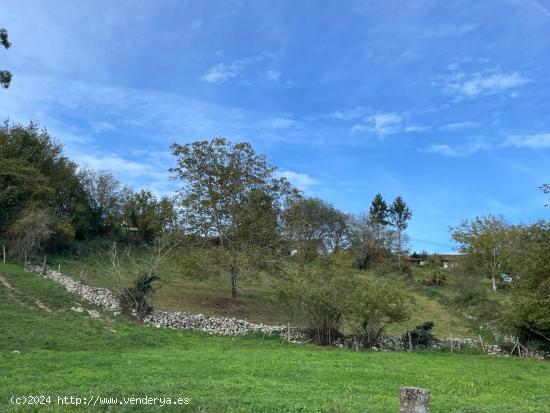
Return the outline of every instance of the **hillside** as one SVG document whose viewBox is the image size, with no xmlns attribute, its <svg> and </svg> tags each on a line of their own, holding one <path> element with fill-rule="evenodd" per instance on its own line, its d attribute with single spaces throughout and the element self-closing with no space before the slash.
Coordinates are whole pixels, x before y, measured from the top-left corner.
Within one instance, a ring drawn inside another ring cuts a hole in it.
<svg viewBox="0 0 550 413">
<path fill-rule="evenodd" d="M 186 311 L 218 316 L 228 316 L 271 324 L 285 324 L 301 325 L 302 321 L 289 315 L 287 310 L 277 302 L 276 280 L 258 273 L 244 278 L 239 283 L 240 296 L 236 302 L 230 298 L 227 280 L 205 275 L 198 277 L 185 274 L 185 258 L 181 256 L 183 252 L 174 256 L 162 269 L 162 279 L 153 297 L 153 304 L 156 309 L 171 311 Z M 456 293 L 452 286 L 436 287 L 423 286 L 420 282 L 427 275 L 423 268 L 415 268 L 413 272 L 413 281 L 409 283 L 412 298 L 410 316 L 407 321 L 389 326 L 388 333 L 399 335 L 425 321 L 433 321 L 435 334 L 444 337 L 476 337 L 481 333 L 486 340 L 492 340 L 490 336 L 450 305 L 450 301 Z M 81 277 L 84 282 L 97 287 L 116 288 L 119 283 L 106 257 L 101 254 L 93 254 L 75 258 L 60 256 L 48 259 L 54 269 L 60 265 L 63 273 L 77 279 Z M 357 271 L 358 276 L 369 278 L 378 277 L 373 272 Z"/>
<path fill-rule="evenodd" d="M 121 406 L 116 411 L 178 411 L 211 412 L 239 411 L 288 412 L 395 412 L 398 406 L 398 388 L 402 385 L 415 385 L 430 388 L 433 393 L 432 412 L 491 412 L 496 410 L 513 412 L 544 411 L 550 383 L 550 364 L 540 361 L 511 358 L 493 358 L 481 355 L 434 352 L 390 353 L 359 352 L 288 344 L 274 339 L 211 336 L 197 333 L 172 331 L 130 324 L 106 314 L 97 319 L 89 316 L 87 312 L 77 313 L 71 307 L 91 308 L 77 301 L 58 285 L 22 270 L 16 265 L 0 265 L 0 332 L 0 412 L 115 411 L 112 407 L 88 408 L 52 405 L 37 407 L 9 405 L 11 395 L 47 395 L 56 396 L 103 397 L 143 396 L 162 397 L 189 397 L 191 403 L 186 407 Z"/>
</svg>

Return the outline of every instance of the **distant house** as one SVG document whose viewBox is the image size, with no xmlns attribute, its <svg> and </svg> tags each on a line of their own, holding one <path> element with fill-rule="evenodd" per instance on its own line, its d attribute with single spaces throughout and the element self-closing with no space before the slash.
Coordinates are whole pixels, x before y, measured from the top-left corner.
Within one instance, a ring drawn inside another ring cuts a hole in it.
<svg viewBox="0 0 550 413">
<path fill-rule="evenodd" d="M 456 263 L 461 254 L 434 254 L 430 255 L 425 252 L 418 254 L 419 253 L 414 253 L 410 255 L 405 256 L 405 259 L 410 263 L 414 265 L 421 266 L 425 266 L 428 262 L 431 255 L 436 255 L 440 258 L 442 267 L 445 268 L 453 267 Z"/>
<path fill-rule="evenodd" d="M 443 268 L 445 268 L 452 267 L 456 265 L 457 261 L 461 256 L 461 254 L 440 254 L 441 259 Z"/>
</svg>

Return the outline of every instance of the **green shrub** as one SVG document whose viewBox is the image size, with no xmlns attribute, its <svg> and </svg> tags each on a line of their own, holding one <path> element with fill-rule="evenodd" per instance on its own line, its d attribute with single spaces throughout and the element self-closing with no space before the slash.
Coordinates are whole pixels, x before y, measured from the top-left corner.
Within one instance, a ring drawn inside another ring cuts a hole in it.
<svg viewBox="0 0 550 413">
<path fill-rule="evenodd" d="M 410 266 L 407 262 L 403 261 L 399 261 L 393 257 L 384 259 L 381 263 L 376 266 L 374 270 L 376 275 L 383 277 L 403 277 L 406 279 L 412 279 L 412 270 Z"/>
<path fill-rule="evenodd" d="M 366 347 L 370 347 L 375 344 L 387 324 L 394 322 L 405 321 L 408 317 L 409 309 L 410 295 L 405 285 L 402 283 L 394 281 L 386 281 L 375 280 L 371 281 L 365 281 L 358 285 L 352 297 L 351 312 L 351 319 L 354 321 L 355 325 L 360 327 L 360 335 L 363 343 Z"/>
<path fill-rule="evenodd" d="M 357 280 L 352 271 L 340 265 L 341 257 L 338 253 L 331 256 L 318 258 L 312 263 L 289 267 L 280 285 L 279 294 L 280 301 L 293 312 L 300 315 L 309 325 L 317 342 L 322 345 L 327 345 L 340 335 L 339 330 L 344 316 L 349 313 L 350 299 L 357 285 Z"/>
<path fill-rule="evenodd" d="M 410 342 L 414 348 L 421 347 L 427 347 L 433 342 L 435 338 L 431 332 L 431 331 L 434 326 L 434 322 L 429 321 L 419 325 L 418 325 L 412 330 L 407 331 L 402 337 L 403 346 L 408 349 L 409 345 L 409 335 L 410 337 Z"/>
</svg>

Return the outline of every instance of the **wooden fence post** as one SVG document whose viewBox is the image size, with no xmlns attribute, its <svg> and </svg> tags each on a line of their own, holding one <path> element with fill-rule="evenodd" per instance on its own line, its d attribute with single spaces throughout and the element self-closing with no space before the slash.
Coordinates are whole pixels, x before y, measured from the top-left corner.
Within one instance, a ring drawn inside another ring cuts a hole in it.
<svg viewBox="0 0 550 413">
<path fill-rule="evenodd" d="M 429 413 L 430 409 L 430 394 L 429 390 L 413 387 L 400 387 L 400 413 Z"/>
<path fill-rule="evenodd" d="M 287 324 L 287 341 L 290 342 L 291 340 L 290 323 L 289 321 Z"/>
<path fill-rule="evenodd" d="M 481 347 L 484 353 L 487 353 L 484 345 L 483 340 L 481 336 L 482 335 L 478 335 L 480 341 Z"/>
<path fill-rule="evenodd" d="M 5 265 L 6 261 L 6 248 L 4 243 L 3 245 L 3 262 Z"/>
<path fill-rule="evenodd" d="M 25 251 L 24 254 L 24 268 L 26 271 L 27 267 L 27 251 Z"/>
<path fill-rule="evenodd" d="M 409 350 L 412 351 L 413 351 L 412 339 L 410 331 L 408 331 L 407 334 L 408 334 Z"/>
<path fill-rule="evenodd" d="M 46 274 L 46 257 L 44 254 L 43 260 L 42 275 L 45 276 Z"/>
</svg>

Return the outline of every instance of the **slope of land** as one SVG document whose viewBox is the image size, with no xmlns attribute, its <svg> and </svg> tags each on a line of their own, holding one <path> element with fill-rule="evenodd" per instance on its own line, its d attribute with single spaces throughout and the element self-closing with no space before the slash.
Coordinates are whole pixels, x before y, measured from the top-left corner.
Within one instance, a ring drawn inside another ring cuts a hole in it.
<svg viewBox="0 0 550 413">
<path fill-rule="evenodd" d="M 276 285 L 274 280 L 260 274 L 239 279 L 239 297 L 237 301 L 230 299 L 229 280 L 205 276 L 189 276 L 184 271 L 185 265 L 181 257 L 176 256 L 162 269 L 162 280 L 155 292 L 153 302 L 156 309 L 170 311 L 188 311 L 192 313 L 201 313 L 214 316 L 226 316 L 249 320 L 253 322 L 277 325 L 290 323 L 294 325 L 301 325 L 302 321 L 292 316 L 277 301 Z M 420 284 L 421 279 L 425 276 L 425 271 L 417 268 L 414 273 L 414 281 L 410 283 L 412 299 L 410 317 L 406 322 L 388 326 L 387 333 L 401 335 L 408 329 L 427 321 L 434 321 L 434 334 L 444 337 L 475 337 L 484 332 L 449 304 L 454 292 L 450 287 L 427 287 Z M 57 257 L 48 260 L 54 268 L 60 265 L 63 273 L 93 286 L 116 289 L 119 282 L 105 256 L 100 253 L 77 258 Z M 365 277 L 377 277 L 373 273 L 357 271 L 359 275 Z M 492 340 L 489 335 L 483 339 Z"/>
<path fill-rule="evenodd" d="M 434 352 L 394 353 L 360 352 L 303 345 L 291 345 L 277 340 L 253 337 L 226 337 L 132 325 L 105 313 L 99 318 L 90 317 L 86 311 L 77 314 L 71 307 L 93 308 L 68 293 L 55 283 L 23 271 L 16 265 L 0 265 L 0 273 L 11 288 L 0 286 L 0 411 L 11 412 L 107 411 L 128 412 L 182 411 L 199 412 L 394 412 L 398 410 L 398 388 L 403 385 L 426 387 L 432 391 L 432 412 L 546 412 L 550 395 L 550 363 L 541 361 L 512 358 L 493 358 L 482 355 Z M 95 407 L 47 405 L 38 407 L 9 404 L 10 396 L 49 395 L 57 403 L 57 396 L 99 397 L 189 397 L 188 407 L 128 406 Z M 38 302 L 52 311 L 47 312 Z"/>
</svg>

